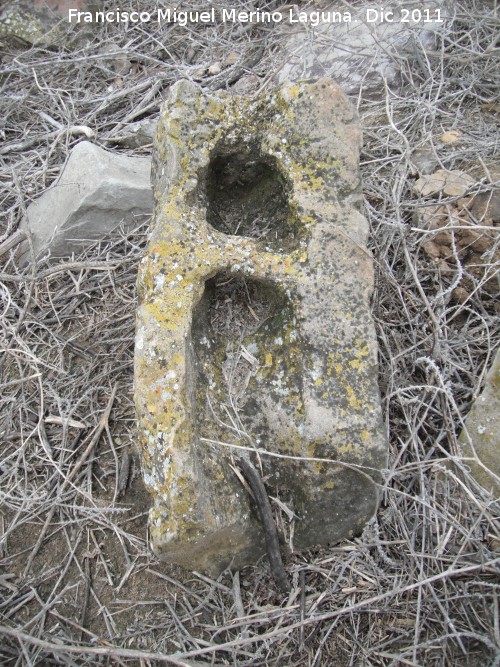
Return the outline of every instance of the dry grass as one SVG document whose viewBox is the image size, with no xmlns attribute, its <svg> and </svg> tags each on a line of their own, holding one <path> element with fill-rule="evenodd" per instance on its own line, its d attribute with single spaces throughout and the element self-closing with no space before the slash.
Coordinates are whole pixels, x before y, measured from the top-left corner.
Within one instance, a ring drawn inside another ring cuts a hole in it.
<svg viewBox="0 0 500 667">
<path fill-rule="evenodd" d="M 473 480 L 458 452 L 457 437 L 472 401 L 479 392 L 498 339 L 498 318 L 489 281 L 496 271 L 494 246 L 483 257 L 482 272 L 470 272 L 457 251 L 452 271 L 442 271 L 427 256 L 422 246 L 429 234 L 417 224 L 416 207 L 432 201 L 417 201 L 411 186 L 417 177 L 412 161 L 413 150 L 429 144 L 442 167 L 463 169 L 476 176 L 475 193 L 498 190 L 491 171 L 498 144 L 498 18 L 486 2 L 454 2 L 455 15 L 436 51 L 402 61 L 403 85 L 374 100 L 358 99 L 366 137 L 362 167 L 377 275 L 374 311 L 380 346 L 380 383 L 390 449 L 381 510 L 359 538 L 326 550 L 295 555 L 287 565 L 293 588 L 287 599 L 277 592 L 264 562 L 233 576 L 225 572 L 218 581 L 174 571 L 152 558 L 146 543 L 147 498 L 142 488 L 134 442 L 134 413 L 131 399 L 136 267 L 146 241 L 146 228 L 101 242 L 55 273 L 43 262 L 21 272 L 11 251 L 4 253 L 0 285 L 2 304 L 0 514 L 0 663 L 7 665 L 193 665 L 478 666 L 500 664 L 497 508 L 488 493 Z M 0 102 L 4 132 L 0 200 L 6 214 L 2 242 L 14 235 L 26 205 L 52 182 L 85 126 L 96 132 L 99 143 L 113 146 L 113 137 L 138 118 L 155 115 L 168 85 L 236 52 L 240 62 L 200 81 L 206 87 L 224 86 L 247 70 L 266 77 L 278 61 L 279 28 L 239 31 L 232 26 L 191 29 L 188 40 L 180 28 L 164 26 L 154 33 L 109 26 L 97 29 L 93 43 L 70 50 L 5 49 L 1 70 L 4 93 Z M 117 77 L 97 54 L 103 43 L 124 46 L 134 64 L 129 75 Z M 464 133 L 460 144 L 441 145 L 436 137 L 455 126 Z M 453 290 L 465 284 L 468 297 L 460 303 Z"/>
</svg>

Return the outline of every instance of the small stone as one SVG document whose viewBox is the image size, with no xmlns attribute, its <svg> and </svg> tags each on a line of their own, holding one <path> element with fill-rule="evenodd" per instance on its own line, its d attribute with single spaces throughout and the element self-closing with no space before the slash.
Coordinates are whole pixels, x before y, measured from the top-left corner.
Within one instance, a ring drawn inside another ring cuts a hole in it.
<svg viewBox="0 0 500 667">
<path fill-rule="evenodd" d="M 238 93 L 243 93 L 247 94 L 257 90 L 260 84 L 259 78 L 253 74 L 247 74 L 238 79 L 234 85 L 232 86 L 232 90 Z"/>
<path fill-rule="evenodd" d="M 427 175 L 433 172 L 439 164 L 435 151 L 430 147 L 416 149 L 411 156 L 411 161 L 420 174 Z"/>
<path fill-rule="evenodd" d="M 443 190 L 444 194 L 448 196 L 455 197 L 463 196 L 469 189 L 475 185 L 475 181 L 472 177 L 465 173 L 460 171 L 450 171 L 445 183 Z"/>
<path fill-rule="evenodd" d="M 453 300 L 458 303 L 464 303 L 475 290 L 474 282 L 479 283 L 481 292 L 493 295 L 498 292 L 498 277 L 488 268 L 500 260 L 500 252 L 496 247 L 497 236 L 493 217 L 496 213 L 496 191 L 461 198 L 454 202 L 444 205 L 425 205 L 417 208 L 416 224 L 422 228 L 436 233 L 425 235 L 422 240 L 422 247 L 426 255 L 438 268 L 442 277 L 456 277 L 458 268 L 457 260 L 464 270 L 459 284 L 452 292 Z M 488 256 L 488 262 L 483 260 Z"/>
<path fill-rule="evenodd" d="M 470 297 L 470 292 L 465 289 L 462 287 L 458 287 L 453 290 L 452 297 L 453 295 L 453 300 L 457 303 L 464 304 Z"/>
<path fill-rule="evenodd" d="M 225 57 L 224 61 L 224 65 L 227 67 L 231 66 L 235 64 L 239 61 L 240 57 L 238 53 L 236 51 L 232 51 Z"/>
<path fill-rule="evenodd" d="M 496 114 L 500 114 L 500 103 L 496 102 L 491 102 L 493 103 L 485 103 L 481 105 L 482 109 L 489 112 Z"/>
<path fill-rule="evenodd" d="M 148 118 L 143 120 L 128 124 L 120 132 L 120 134 L 109 137 L 109 143 L 114 143 L 131 148 L 138 148 L 152 144 L 156 133 L 157 124 L 157 120 Z"/>
<path fill-rule="evenodd" d="M 496 189 L 489 192 L 481 193 L 474 196 L 471 201 L 470 209 L 477 223 L 483 225 L 492 225 L 500 223 L 500 190 Z"/>
<path fill-rule="evenodd" d="M 123 49 L 116 45 L 108 44 L 100 48 L 99 52 L 103 55 L 101 62 L 110 70 L 114 73 L 120 76 L 123 76 L 129 73 L 131 65 L 127 52 Z"/>
<path fill-rule="evenodd" d="M 430 175 L 425 175 L 421 177 L 413 184 L 413 188 L 416 193 L 424 197 L 435 195 L 442 191 L 446 180 L 444 176 L 439 173 L 444 170 L 440 170 Z"/>
<path fill-rule="evenodd" d="M 191 78 L 195 81 L 202 81 L 204 77 L 206 72 L 206 68 L 204 67 L 195 67 L 192 72 L 191 74 Z"/>
<path fill-rule="evenodd" d="M 462 136 L 462 132 L 458 130 L 452 130 L 450 131 L 445 133 L 441 135 L 440 140 L 441 142 L 446 143 L 455 143 L 459 141 Z"/>
<path fill-rule="evenodd" d="M 15 3 L 10 3 L 0 15 L 0 40 L 10 42 L 16 45 L 27 44 L 37 44 L 42 43 L 44 35 L 43 27 L 39 19 L 34 14 L 19 12 Z"/>
<path fill-rule="evenodd" d="M 3 0 L 0 15 L 0 44 L 4 42 L 11 43 L 16 46 L 23 46 L 31 44 L 61 45 L 64 40 L 64 47 L 67 48 L 67 32 L 60 29 L 61 22 L 68 20 L 68 9 L 71 8 L 83 11 L 90 9 L 90 2 L 83 0 Z"/>
<path fill-rule="evenodd" d="M 213 75 L 219 74 L 221 71 L 221 62 L 217 62 L 213 64 L 208 68 L 208 74 Z"/>
</svg>

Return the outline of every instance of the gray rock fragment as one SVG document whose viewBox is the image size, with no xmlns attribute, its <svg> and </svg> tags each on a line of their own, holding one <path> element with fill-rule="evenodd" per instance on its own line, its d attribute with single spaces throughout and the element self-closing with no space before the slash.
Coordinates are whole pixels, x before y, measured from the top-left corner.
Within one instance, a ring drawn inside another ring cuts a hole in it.
<svg viewBox="0 0 500 667">
<path fill-rule="evenodd" d="M 307 21 L 291 23 L 290 28 L 291 34 L 284 47 L 288 57 L 278 75 L 278 82 L 329 76 L 339 83 L 347 94 L 358 94 L 360 89 L 376 93 L 384 91 L 384 82 L 395 83 L 401 75 L 401 65 L 405 57 L 414 58 L 421 49 L 434 50 L 436 42 L 436 35 L 446 23 L 434 19 L 445 16 L 444 1 L 432 0 L 426 3 L 394 2 L 385 6 L 385 14 L 381 13 L 384 3 L 367 2 L 355 6 L 345 3 L 337 3 L 320 8 L 300 9 L 301 14 L 309 17 Z M 416 23 L 403 21 L 407 11 L 410 20 L 414 9 L 422 14 L 422 20 Z M 371 20 L 382 18 L 389 10 L 393 12 L 391 20 Z M 318 25 L 313 24 L 315 13 L 319 18 Z M 335 14 L 330 23 L 326 18 L 329 13 L 331 17 Z M 294 15 L 298 18 L 297 8 Z M 436 15 L 436 9 L 442 13 Z M 430 21 L 423 21 L 428 16 Z"/>
<path fill-rule="evenodd" d="M 157 120 L 149 119 L 150 118 L 128 124 L 121 130 L 119 134 L 112 136 L 107 139 L 108 143 L 112 143 L 131 148 L 138 148 L 152 144 L 155 136 L 157 125 Z"/>
<path fill-rule="evenodd" d="M 99 51 L 99 53 L 103 56 L 99 64 L 108 69 L 110 74 L 114 74 L 120 76 L 124 76 L 129 72 L 131 65 L 128 55 L 125 49 L 120 48 L 119 46 L 111 43 L 103 45 Z"/>
<path fill-rule="evenodd" d="M 466 462 L 473 476 L 481 485 L 496 496 L 500 496 L 500 390 L 500 351 L 499 351 L 487 376 L 483 390 L 474 403 L 466 421 L 465 427 L 458 439 L 465 457 L 473 457 L 475 461 Z"/>
<path fill-rule="evenodd" d="M 94 9 L 94 3 L 86 0 L 7 0 L 0 3 L 0 45 L 5 44 L 17 47 L 31 45 L 63 45 L 68 48 L 68 39 L 66 27 L 68 19 L 68 12 L 70 8 L 83 11 Z"/>
<path fill-rule="evenodd" d="M 418 171 L 420 175 L 428 175 L 433 173 L 439 166 L 438 157 L 431 147 L 422 147 L 413 151 L 411 155 L 411 161 L 413 165 Z"/>
<path fill-rule="evenodd" d="M 27 218 L 23 225 L 31 235 L 35 257 L 49 253 L 53 257 L 62 257 L 82 250 L 89 241 L 99 239 L 122 224 L 126 230 L 135 227 L 152 214 L 153 202 L 150 180 L 151 160 L 146 157 L 136 158 L 110 152 L 84 140 L 74 148 L 57 182 L 27 208 Z M 27 261 L 27 248 L 23 247 L 23 259 Z"/>
</svg>

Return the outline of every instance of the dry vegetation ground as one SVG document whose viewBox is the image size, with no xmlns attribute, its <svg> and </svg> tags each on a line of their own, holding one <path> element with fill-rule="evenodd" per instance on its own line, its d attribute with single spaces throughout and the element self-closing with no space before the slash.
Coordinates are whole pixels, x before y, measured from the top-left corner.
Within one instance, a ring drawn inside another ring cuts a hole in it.
<svg viewBox="0 0 500 667">
<path fill-rule="evenodd" d="M 462 169 L 476 178 L 471 194 L 498 191 L 492 166 L 498 146 L 498 19 L 492 2 L 453 2 L 454 14 L 433 53 L 417 50 L 415 58 L 400 61 L 402 80 L 372 100 L 361 95 L 358 102 L 365 134 L 362 170 L 378 280 L 373 305 L 380 347 L 380 384 L 390 449 L 380 512 L 360 537 L 328 549 L 294 555 L 286 565 L 294 585 L 288 598 L 278 594 L 265 561 L 236 575 L 224 573 L 218 581 L 176 571 L 156 561 L 147 548 L 146 521 L 148 499 L 143 490 L 134 434 L 132 379 L 136 266 L 146 242 L 147 227 L 103 241 L 67 264 L 39 263 L 21 271 L 11 251 L 3 252 L 0 278 L 1 318 L 0 597 L 0 664 L 5 665 L 187 665 L 478 666 L 500 664 L 496 506 L 486 491 L 477 485 L 459 456 L 456 439 L 472 401 L 479 392 L 498 339 L 498 321 L 491 280 L 497 271 L 495 237 L 474 271 L 465 265 L 464 251 L 455 244 L 448 270 L 430 260 L 423 246 L 430 234 L 418 224 L 413 151 L 427 144 L 443 168 Z M 241 31 L 232 26 L 206 26 L 188 31 L 165 25 L 154 32 L 108 25 L 97 28 L 93 40 L 68 50 L 8 45 L 2 50 L 0 116 L 6 138 L 1 149 L 1 205 L 5 215 L 1 241 L 13 240 L 26 205 L 53 182 L 70 150 L 81 138 L 77 125 L 91 128 L 102 145 L 115 148 L 112 137 L 133 120 L 156 115 L 167 86 L 237 52 L 239 62 L 199 81 L 208 88 L 223 87 L 250 71 L 265 79 L 279 63 L 282 28 Z M 117 75 L 98 55 L 102 45 L 122 46 L 133 63 L 129 73 Z M 438 137 L 456 127 L 463 133 L 460 142 L 442 143 Z M 482 223 L 470 216 L 461 222 L 471 227 Z"/>
</svg>

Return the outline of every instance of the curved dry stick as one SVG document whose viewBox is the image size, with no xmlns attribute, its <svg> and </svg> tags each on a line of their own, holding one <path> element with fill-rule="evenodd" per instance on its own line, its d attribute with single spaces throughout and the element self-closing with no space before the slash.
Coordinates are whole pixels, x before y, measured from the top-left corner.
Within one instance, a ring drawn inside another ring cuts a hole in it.
<svg viewBox="0 0 500 667">
<path fill-rule="evenodd" d="M 272 574 L 281 591 L 286 592 L 290 590 L 290 585 L 284 569 L 280 550 L 277 530 L 274 521 L 270 502 L 262 480 L 257 470 L 250 461 L 240 458 L 238 463 L 254 495 L 265 535 L 266 545 Z"/>
</svg>

